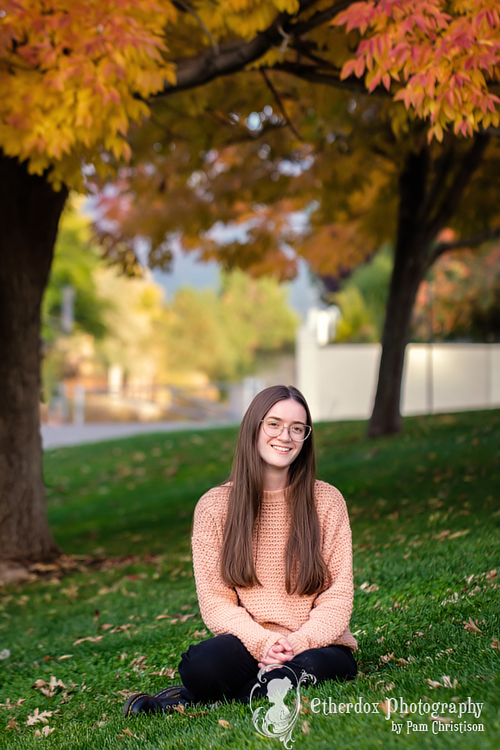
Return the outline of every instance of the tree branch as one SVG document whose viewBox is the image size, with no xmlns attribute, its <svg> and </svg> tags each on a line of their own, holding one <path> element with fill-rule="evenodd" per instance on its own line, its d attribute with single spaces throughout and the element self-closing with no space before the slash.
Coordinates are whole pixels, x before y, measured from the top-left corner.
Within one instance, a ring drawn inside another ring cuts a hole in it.
<svg viewBox="0 0 500 750">
<path fill-rule="evenodd" d="M 176 0 L 175 4 L 194 18 L 208 37 L 212 45 L 213 51 L 215 55 L 219 55 L 219 46 L 218 42 L 214 37 L 198 15 L 184 0 Z"/>
<path fill-rule="evenodd" d="M 473 174 L 480 164 L 485 150 L 489 142 L 489 136 L 485 134 L 477 134 L 474 138 L 472 145 L 466 153 L 451 185 L 443 199 L 434 216 L 429 222 L 426 228 L 426 232 L 429 238 L 434 238 L 438 233 L 448 222 L 456 210 L 457 205 L 463 194 Z"/>
<path fill-rule="evenodd" d="M 277 104 L 286 123 L 290 128 L 293 133 L 299 141 L 303 142 L 302 138 L 291 121 L 287 113 L 283 102 L 280 95 L 272 83 L 264 69 L 261 69 L 261 74 L 267 86 L 271 92 Z"/>
<path fill-rule="evenodd" d="M 292 48 L 301 56 L 315 63 L 318 68 L 333 71 L 338 74 L 340 69 L 330 61 L 323 58 L 318 55 L 314 54 L 311 50 L 307 48 L 306 44 L 303 44 L 301 39 L 297 39 Z"/>
<path fill-rule="evenodd" d="M 500 227 L 497 227 L 467 238 L 454 240 L 449 242 L 440 242 L 434 249 L 428 259 L 428 268 L 442 255 L 447 252 L 454 250 L 465 249 L 477 246 L 500 237 Z"/>
<path fill-rule="evenodd" d="M 170 95 L 179 91 L 193 88 L 222 76 L 241 71 L 248 65 L 262 57 L 267 51 L 274 47 L 280 47 L 284 37 L 297 38 L 330 20 L 342 10 L 352 4 L 353 0 L 340 0 L 334 3 L 327 9 L 316 13 L 305 22 L 293 22 L 297 18 L 285 13 L 279 14 L 273 23 L 264 31 L 259 33 L 251 40 L 247 42 L 236 41 L 220 45 L 218 54 L 214 54 L 214 49 L 208 49 L 196 56 L 175 61 L 177 66 L 177 79 L 176 84 L 165 83 L 165 87 L 160 93 L 153 96 L 151 100 Z M 318 0 L 300 0 L 299 14 L 317 4 Z"/>
<path fill-rule="evenodd" d="M 436 203 L 449 175 L 450 170 L 453 165 L 453 160 L 454 150 L 452 144 L 448 149 L 437 158 L 435 164 L 435 174 L 430 186 L 419 210 L 419 222 L 424 225 L 427 221 Z"/>
<path fill-rule="evenodd" d="M 318 27 L 331 20 L 343 10 L 353 4 L 354 0 L 340 0 L 337 2 L 333 3 L 333 5 L 326 9 L 315 14 L 307 21 L 294 25 L 294 37 L 298 37 Z"/>
<path fill-rule="evenodd" d="M 290 74 L 294 76 L 313 83 L 318 83 L 342 89 L 367 96 L 382 98 L 392 98 L 392 95 L 384 89 L 379 90 L 376 94 L 369 94 L 363 80 L 354 76 L 341 80 L 340 77 L 340 70 L 331 70 L 334 66 L 313 65 L 309 65 L 298 62 L 288 61 L 274 64 L 272 69 Z M 330 73 L 320 71 L 325 68 L 330 69 Z"/>
</svg>

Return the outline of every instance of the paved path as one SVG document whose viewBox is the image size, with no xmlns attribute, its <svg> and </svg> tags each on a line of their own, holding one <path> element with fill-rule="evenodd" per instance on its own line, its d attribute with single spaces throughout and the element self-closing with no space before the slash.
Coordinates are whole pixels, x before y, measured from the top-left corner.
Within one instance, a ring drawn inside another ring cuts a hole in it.
<svg viewBox="0 0 500 750">
<path fill-rule="evenodd" d="M 43 448 L 47 449 L 66 446 L 98 442 L 132 436 L 138 434 L 145 434 L 157 432 L 168 432 L 184 430 L 193 430 L 208 429 L 219 426 L 227 426 L 234 423 L 223 421 L 188 421 L 135 423 L 102 423 L 78 425 L 71 424 L 58 426 L 42 425 L 41 430 Z"/>
</svg>

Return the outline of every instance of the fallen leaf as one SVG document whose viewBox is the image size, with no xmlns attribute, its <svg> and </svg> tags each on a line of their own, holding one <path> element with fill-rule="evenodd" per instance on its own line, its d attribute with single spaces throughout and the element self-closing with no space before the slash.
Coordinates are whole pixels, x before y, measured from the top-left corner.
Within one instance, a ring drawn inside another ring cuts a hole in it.
<svg viewBox="0 0 500 750">
<path fill-rule="evenodd" d="M 379 659 L 380 663 L 387 663 L 391 661 L 395 660 L 394 653 L 388 653 L 390 654 L 381 655 Z"/>
<path fill-rule="evenodd" d="M 208 715 L 210 713 L 207 711 L 202 711 L 194 713 L 190 713 L 186 712 L 184 705 L 176 705 L 178 706 L 173 706 L 174 711 L 175 711 L 189 718 L 196 718 Z"/>
<path fill-rule="evenodd" d="M 38 708 L 36 708 L 33 714 L 29 715 L 26 722 L 26 726 L 30 726 L 35 724 L 39 722 L 46 724 L 48 724 L 48 718 L 53 715 L 53 711 L 44 711 L 40 713 Z"/>
<path fill-rule="evenodd" d="M 67 654 L 63 655 L 59 656 L 61 657 L 57 657 L 57 660 L 60 661 L 68 659 L 73 657 L 74 656 L 70 654 Z"/>
<path fill-rule="evenodd" d="M 431 714 L 431 721 L 434 721 L 442 723 L 450 723 L 454 720 L 453 719 L 449 717 L 445 717 L 433 716 Z"/>
<path fill-rule="evenodd" d="M 81 638 L 76 640 L 73 644 L 75 646 L 87 641 L 90 642 L 97 642 L 101 640 L 102 640 L 103 636 L 101 635 L 99 636 L 91 637 L 87 637 Z"/>
<path fill-rule="evenodd" d="M 115 627 L 109 631 L 112 634 L 119 632 L 126 632 L 129 637 L 131 636 L 127 632 L 130 628 L 137 627 L 135 624 L 129 623 L 121 626 Z"/>
<path fill-rule="evenodd" d="M 374 592 L 379 590 L 379 586 L 378 585 L 374 583 L 370 585 L 368 581 L 366 581 L 362 584 L 361 584 L 359 588 L 364 591 L 368 593 Z"/>
<path fill-rule="evenodd" d="M 4 704 L 0 704 L 0 707 L 5 710 L 9 710 L 12 708 L 22 705 L 22 703 L 26 701 L 28 699 L 19 699 L 15 702 L 11 703 L 10 698 L 7 698 L 6 703 Z"/>
<path fill-rule="evenodd" d="M 222 727 L 229 729 L 231 729 L 231 725 L 230 724 L 227 720 L 221 719 L 219 719 L 218 722 Z"/>
<path fill-rule="evenodd" d="M 138 740 L 141 738 L 133 734 L 129 728 L 128 728 L 124 730 L 123 734 L 118 735 L 118 739 L 129 737 L 131 737 Z"/>
<path fill-rule="evenodd" d="M 500 644 L 499 640 L 495 637 L 494 637 L 491 644 L 491 647 L 496 649 L 500 650 Z"/>
<path fill-rule="evenodd" d="M 164 676 L 173 679 L 176 673 L 176 669 L 175 668 L 171 668 L 163 667 L 158 671 L 148 672 L 147 675 L 150 676 Z"/>
<path fill-rule="evenodd" d="M 206 629 L 200 630 L 202 631 L 196 630 L 193 634 L 193 638 L 202 637 L 206 636 L 207 635 L 207 631 Z"/>
<path fill-rule="evenodd" d="M 464 624 L 464 628 L 469 632 L 475 632 L 482 633 L 482 631 L 477 625 L 477 620 L 475 624 L 471 617 L 469 617 L 469 621 L 462 624 Z"/>
<path fill-rule="evenodd" d="M 458 679 L 454 679 L 452 682 L 449 676 L 442 676 L 442 682 L 431 680 L 426 678 L 426 682 L 430 685 L 431 689 L 435 689 L 444 687 L 445 688 L 456 688 L 458 685 Z"/>
<path fill-rule="evenodd" d="M 310 723 L 307 721 L 303 721 L 302 724 L 302 733 L 307 735 L 310 734 Z"/>
<path fill-rule="evenodd" d="M 20 730 L 18 725 L 16 722 L 14 717 L 11 717 L 6 727 L 4 728 L 7 730 L 15 730 L 19 732 Z"/>
<path fill-rule="evenodd" d="M 442 541 L 443 540 L 450 535 L 451 531 L 447 529 L 448 530 L 444 530 L 439 533 L 435 535 L 435 539 Z"/>
<path fill-rule="evenodd" d="M 37 737 L 45 736 L 46 737 L 50 735 L 54 730 L 55 732 L 55 728 L 51 728 L 48 726 L 44 726 L 41 730 L 37 729 L 34 736 Z"/>
<path fill-rule="evenodd" d="M 387 715 L 388 713 L 388 706 L 387 701 L 383 701 L 378 704 L 378 708 L 384 713 Z"/>
<path fill-rule="evenodd" d="M 448 537 L 448 539 L 453 539 L 461 537 L 466 535 L 470 533 L 470 529 L 466 529 L 459 531 L 455 532 Z"/>
<path fill-rule="evenodd" d="M 186 622 L 187 620 L 195 617 L 199 615 L 200 613 L 199 611 L 194 613 L 189 614 L 185 614 L 180 617 L 179 621 L 182 623 Z"/>
<path fill-rule="evenodd" d="M 391 682 L 392 683 L 387 683 L 385 680 L 381 679 L 382 680 L 378 680 L 375 684 L 375 688 L 377 688 L 380 684 L 382 687 L 382 689 L 384 693 L 386 692 L 390 692 L 395 687 L 395 683 Z"/>
<path fill-rule="evenodd" d="M 146 668 L 145 661 L 146 663 L 147 657 L 148 656 L 143 655 L 136 658 L 135 658 L 131 661 L 129 666 L 132 667 L 136 667 L 142 669 Z"/>
<path fill-rule="evenodd" d="M 166 614 L 164 614 L 156 617 L 156 620 L 169 619 L 171 618 L 171 616 Z"/>
<path fill-rule="evenodd" d="M 42 693 L 48 697 L 52 697 L 55 693 L 57 688 L 61 688 L 66 691 L 66 686 L 61 680 L 57 680 L 55 676 L 52 675 L 49 683 L 39 678 L 31 688 L 39 689 Z"/>
<path fill-rule="evenodd" d="M 434 681 L 430 679 L 426 678 L 426 680 L 425 681 L 430 685 L 431 689 L 435 689 L 443 687 L 442 686 L 442 684 L 438 681 Z"/>
<path fill-rule="evenodd" d="M 497 571 L 495 568 L 494 570 L 490 570 L 486 575 L 486 579 L 489 580 L 494 578 L 497 577 Z"/>
</svg>

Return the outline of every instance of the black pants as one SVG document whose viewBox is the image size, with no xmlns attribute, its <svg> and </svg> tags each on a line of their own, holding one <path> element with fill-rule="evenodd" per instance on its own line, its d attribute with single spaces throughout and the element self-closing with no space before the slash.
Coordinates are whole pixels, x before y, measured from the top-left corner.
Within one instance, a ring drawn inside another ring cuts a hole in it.
<svg viewBox="0 0 500 750">
<path fill-rule="evenodd" d="M 256 678 L 259 670 L 257 661 L 247 650 L 240 640 L 235 636 L 229 634 L 217 636 L 190 646 L 187 652 L 182 654 L 182 659 L 178 668 L 186 693 L 186 698 L 194 702 L 211 702 L 223 699 L 247 702 L 252 689 L 256 684 Z M 357 675 L 357 665 L 350 648 L 340 645 L 332 645 L 322 648 L 311 649 L 301 653 L 285 663 L 299 677 L 302 671 L 315 676 L 318 682 L 326 680 L 351 680 Z M 280 677 L 284 674 L 278 669 L 269 671 L 266 675 L 268 681 L 274 677 Z M 258 689 L 253 695 L 260 694 Z"/>
</svg>

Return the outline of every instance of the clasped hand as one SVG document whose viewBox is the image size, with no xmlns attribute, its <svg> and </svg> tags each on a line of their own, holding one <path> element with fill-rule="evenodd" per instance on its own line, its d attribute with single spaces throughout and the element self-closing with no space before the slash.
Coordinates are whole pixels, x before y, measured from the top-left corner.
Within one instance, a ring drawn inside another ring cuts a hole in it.
<svg viewBox="0 0 500 750">
<path fill-rule="evenodd" d="M 286 637 L 281 637 L 274 645 L 270 647 L 266 655 L 258 664 L 259 668 L 273 664 L 279 666 L 292 659 L 295 655 L 289 642 Z"/>
</svg>

